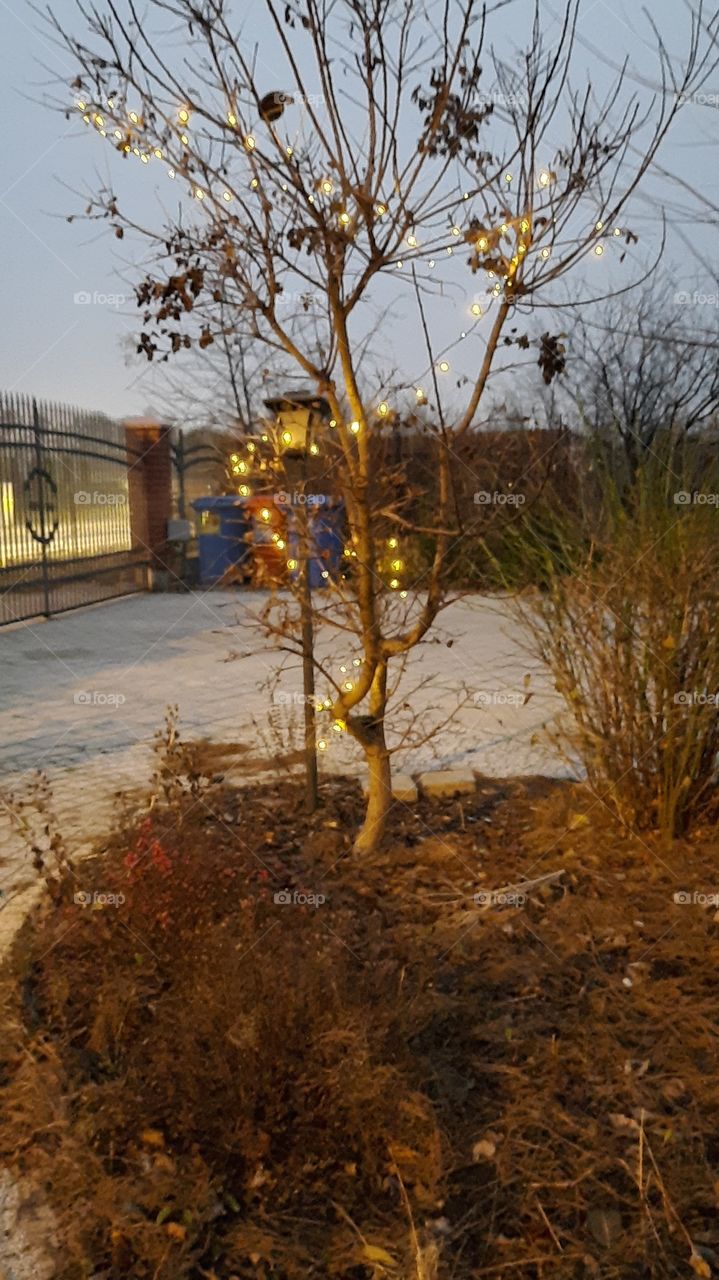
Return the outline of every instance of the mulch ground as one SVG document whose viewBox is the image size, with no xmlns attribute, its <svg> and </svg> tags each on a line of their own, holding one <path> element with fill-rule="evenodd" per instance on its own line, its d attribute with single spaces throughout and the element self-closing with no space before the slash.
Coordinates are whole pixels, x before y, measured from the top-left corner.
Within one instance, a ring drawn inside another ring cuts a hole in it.
<svg viewBox="0 0 719 1280">
<path fill-rule="evenodd" d="M 527 1280 L 615 1279 L 719 1275 L 719 998 L 719 836 L 713 829 L 670 844 L 618 830 L 602 803 L 577 784 L 527 779 L 479 781 L 475 797 L 395 807 L 386 850 L 363 863 L 353 857 L 350 844 L 362 811 L 357 784 L 341 779 L 324 783 L 321 810 L 306 817 L 299 787 L 289 782 L 245 792 L 216 786 L 183 821 L 184 837 L 231 865 L 239 850 L 251 853 L 266 891 L 323 895 L 315 920 L 352 953 L 352 965 L 377 969 L 385 960 L 408 977 L 407 1042 L 422 1090 L 435 1111 L 447 1150 L 440 1198 L 416 1228 L 436 1243 L 437 1277 L 515 1276 Z M 289 908 L 271 904 L 284 928 Z"/>
</svg>

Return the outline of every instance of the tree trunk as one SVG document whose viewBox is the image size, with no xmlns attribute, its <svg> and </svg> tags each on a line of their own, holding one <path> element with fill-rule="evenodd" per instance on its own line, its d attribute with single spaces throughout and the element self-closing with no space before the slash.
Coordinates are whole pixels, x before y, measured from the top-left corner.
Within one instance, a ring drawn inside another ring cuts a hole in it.
<svg viewBox="0 0 719 1280">
<path fill-rule="evenodd" d="M 385 834 L 392 798 L 390 759 L 385 738 L 384 721 L 387 693 L 387 667 L 385 662 L 381 662 L 376 669 L 370 690 L 369 703 L 370 714 L 363 726 L 361 736 L 357 735 L 362 745 L 368 769 L 368 799 L 364 822 L 354 843 L 354 852 L 361 854 L 372 853 L 379 847 Z"/>
</svg>

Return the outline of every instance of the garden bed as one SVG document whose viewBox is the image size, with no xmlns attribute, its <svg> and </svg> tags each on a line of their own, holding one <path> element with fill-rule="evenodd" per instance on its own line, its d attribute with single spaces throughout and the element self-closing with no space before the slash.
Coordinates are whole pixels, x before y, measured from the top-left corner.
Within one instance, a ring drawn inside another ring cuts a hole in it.
<svg viewBox="0 0 719 1280">
<path fill-rule="evenodd" d="M 646 1278 L 719 1272 L 719 1176 L 716 993 L 719 929 L 715 916 L 717 837 L 712 830 L 667 846 L 617 831 L 603 806 L 578 785 L 539 778 L 480 782 L 475 797 L 397 808 L 387 850 L 368 863 L 352 859 L 349 845 L 362 810 L 358 786 L 341 779 L 325 783 L 321 810 L 303 816 L 300 791 L 287 784 L 240 792 L 195 778 L 160 790 L 149 816 L 115 834 L 96 859 L 48 875 L 52 895 L 18 935 L 4 985 L 2 1158 L 14 1175 L 42 1190 L 57 1222 L 55 1274 L 61 1279 L 220 1280 L 249 1277 L 436 1278 L 506 1275 L 531 1280 Z"/>
</svg>

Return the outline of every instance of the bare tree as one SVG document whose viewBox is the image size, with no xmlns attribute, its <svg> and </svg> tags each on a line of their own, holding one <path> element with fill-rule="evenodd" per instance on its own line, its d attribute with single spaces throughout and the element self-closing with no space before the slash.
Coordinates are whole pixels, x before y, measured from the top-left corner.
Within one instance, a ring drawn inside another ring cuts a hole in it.
<svg viewBox="0 0 719 1280">
<path fill-rule="evenodd" d="M 509 65 L 489 51 L 488 34 L 507 4 L 460 0 L 420 9 L 414 0 L 290 0 L 283 9 L 265 0 L 268 31 L 261 58 L 235 24 L 227 0 L 151 0 L 141 15 L 132 0 L 106 0 L 101 8 L 80 5 L 88 34 L 77 39 L 55 18 L 55 31 L 80 68 L 73 87 L 80 116 L 134 163 L 163 164 L 191 197 L 159 226 L 144 226 L 108 187 L 91 195 L 89 217 L 108 218 L 117 236 L 136 232 L 156 266 L 137 288 L 145 325 L 138 345 L 156 359 L 196 340 L 202 348 L 238 332 L 290 357 L 308 384 L 331 405 L 331 425 L 319 446 L 345 501 L 353 570 L 318 608 L 318 620 L 355 639 L 362 655 L 355 677 L 334 688 L 330 717 L 361 745 L 369 770 L 369 802 L 357 850 L 372 850 L 383 835 L 392 797 L 386 718 L 388 670 L 424 640 L 447 599 L 446 568 L 449 551 L 483 516 L 457 505 L 454 478 L 457 442 L 474 426 L 506 346 L 527 350 L 531 340 L 513 324 L 570 272 L 580 280 L 629 233 L 623 223 L 627 205 L 671 126 L 681 101 L 714 65 L 705 49 L 703 12 L 688 16 L 683 70 L 677 77 L 661 40 L 656 42 L 661 89 L 645 102 L 627 87 L 623 70 L 601 101 L 587 81 L 576 91 L 569 82 L 580 0 L 567 0 L 556 35 L 545 41 L 537 0 L 526 53 Z M 393 411 L 410 406 L 423 415 L 435 449 L 437 506 L 428 525 L 417 528 L 401 468 L 389 463 L 383 439 Z M 370 336 L 388 335 L 387 306 L 400 292 L 424 373 L 379 387 L 368 376 L 365 355 Z M 461 336 L 442 331 L 434 301 L 450 271 L 449 290 L 464 281 Z M 467 335 L 480 339 L 477 363 L 448 399 L 452 351 Z M 538 356 L 546 382 L 564 367 L 563 342 L 553 333 L 542 334 Z M 430 541 L 429 563 L 414 577 L 407 572 L 415 535 Z M 480 278 L 486 296 L 469 304 L 465 291 L 471 276 Z M 278 628 L 296 644 L 296 614 Z M 283 68 L 273 85 L 265 80 L 269 64 Z M 162 39 L 166 19 L 172 21 L 172 41 Z M 396 551 L 386 572 L 387 546 Z"/>
<path fill-rule="evenodd" d="M 584 426 L 611 453 L 618 445 L 631 476 L 662 436 L 691 434 L 715 420 L 719 409 L 719 346 L 696 340 L 698 335 L 689 322 L 691 296 L 666 285 L 659 288 L 653 285 L 638 293 L 614 299 L 597 315 L 573 317 L 572 364 L 566 386 L 579 410 Z"/>
</svg>

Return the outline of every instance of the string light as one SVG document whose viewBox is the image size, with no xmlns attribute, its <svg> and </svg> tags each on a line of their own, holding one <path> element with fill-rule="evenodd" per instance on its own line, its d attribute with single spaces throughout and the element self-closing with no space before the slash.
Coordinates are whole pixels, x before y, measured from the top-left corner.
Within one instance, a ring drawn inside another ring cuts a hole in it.
<svg viewBox="0 0 719 1280">
<path fill-rule="evenodd" d="M 187 124 L 189 120 L 189 112 L 187 108 L 183 107 L 178 112 L 178 120 L 183 124 Z"/>
<path fill-rule="evenodd" d="M 331 418 L 329 422 L 329 427 L 333 428 L 337 426 L 337 421 L 335 418 Z"/>
<path fill-rule="evenodd" d="M 387 415 L 389 411 L 389 407 L 387 402 L 382 401 L 378 407 L 378 411 L 379 415 L 383 417 Z"/>
<path fill-rule="evenodd" d="M 228 111 L 227 116 L 227 121 L 230 126 L 234 128 L 238 124 L 237 118 L 232 111 Z"/>
<path fill-rule="evenodd" d="M 394 590 L 398 588 L 400 584 L 398 579 L 394 578 L 389 583 L 390 588 Z"/>
<path fill-rule="evenodd" d="M 416 238 L 413 234 L 406 236 L 406 241 L 409 246 L 413 248 L 417 246 L 418 243 Z"/>
<path fill-rule="evenodd" d="M 99 113 L 94 116 L 94 122 L 97 127 L 100 128 L 104 125 L 104 118 Z"/>
<path fill-rule="evenodd" d="M 246 149 L 250 151 L 254 149 L 256 144 L 253 135 L 247 135 L 244 140 L 244 145 Z"/>
<path fill-rule="evenodd" d="M 406 590 L 402 590 L 401 592 L 400 590 L 400 598 L 405 599 L 406 599 L 408 594 Z"/>
<path fill-rule="evenodd" d="M 451 234 L 457 237 L 461 235 L 461 229 L 457 225 L 453 225 L 451 229 Z"/>
<path fill-rule="evenodd" d="M 339 220 L 340 224 L 344 226 L 348 226 L 351 222 L 351 218 L 348 212 L 343 210 L 339 215 Z"/>
<path fill-rule="evenodd" d="M 378 217 L 382 217 L 387 211 L 387 207 L 383 204 L 377 204 L 375 212 Z"/>
<path fill-rule="evenodd" d="M 428 265 L 430 269 L 434 268 L 435 264 L 435 259 L 430 259 Z"/>
<path fill-rule="evenodd" d="M 180 136 L 180 140 L 183 145 L 187 146 L 189 142 L 188 136 L 183 132 Z"/>
<path fill-rule="evenodd" d="M 613 233 L 615 237 L 618 237 L 622 235 L 622 229 L 618 227 L 616 228 L 615 228 Z"/>
<path fill-rule="evenodd" d="M 248 497 L 250 493 L 250 488 L 245 483 L 239 486 L 238 492 L 240 496 Z"/>
<path fill-rule="evenodd" d="M 250 186 L 253 190 L 257 189 L 259 182 L 257 178 L 253 178 L 251 181 Z"/>
<path fill-rule="evenodd" d="M 550 252 L 551 252 L 549 248 L 546 247 L 541 250 L 541 254 L 542 258 L 546 259 L 550 257 Z"/>
<path fill-rule="evenodd" d="M 286 154 L 288 158 L 290 158 L 294 155 L 293 149 L 291 146 L 287 146 L 286 150 Z"/>
<path fill-rule="evenodd" d="M 154 149 L 154 154 L 156 158 L 161 159 L 163 158 L 163 154 L 161 149 L 159 148 Z"/>
<path fill-rule="evenodd" d="M 232 199 L 232 195 L 230 191 L 226 190 L 223 193 L 223 198 L 226 202 L 230 202 Z"/>
<path fill-rule="evenodd" d="M 197 199 L 201 201 L 205 198 L 205 192 L 200 188 L 195 189 L 195 195 Z"/>
<path fill-rule="evenodd" d="M 344 720 L 338 719 L 334 721 L 332 727 L 333 731 L 339 733 L 343 732 L 346 726 Z"/>
<path fill-rule="evenodd" d="M 451 256 L 453 253 L 453 249 L 451 246 L 447 246 L 447 251 L 446 249 L 447 254 Z"/>
<path fill-rule="evenodd" d="M 175 170 L 171 168 L 169 169 L 168 170 L 168 176 L 172 179 L 176 178 L 175 177 Z"/>
<path fill-rule="evenodd" d="M 604 226 L 604 224 L 602 221 L 598 221 L 595 228 L 597 232 L 601 232 Z"/>
<path fill-rule="evenodd" d="M 139 118 L 137 114 L 133 110 L 129 114 L 129 120 L 134 124 L 139 124 Z"/>
<path fill-rule="evenodd" d="M 400 259 L 396 264 L 396 269 L 397 269 L 401 270 L 403 266 L 403 263 Z"/>
<path fill-rule="evenodd" d="M 545 187 L 549 185 L 551 181 L 551 176 L 550 172 L 546 169 L 541 169 L 538 176 L 539 185 Z"/>
<path fill-rule="evenodd" d="M 353 666 L 358 667 L 362 665 L 362 659 L 358 658 L 354 658 L 356 659 L 353 659 Z"/>
<path fill-rule="evenodd" d="M 319 739 L 316 744 L 318 751 L 325 751 L 327 748 L 327 742 L 323 739 Z"/>
<path fill-rule="evenodd" d="M 313 442 L 310 446 L 309 450 L 311 454 L 315 456 L 319 454 L 319 446 Z"/>
<path fill-rule="evenodd" d="M 281 435 L 282 442 L 286 445 L 292 444 L 292 433 L 287 430 L 282 432 L 282 437 Z"/>
<path fill-rule="evenodd" d="M 355 420 L 351 422 L 350 427 L 351 432 L 355 435 L 359 433 L 361 425 L 359 421 Z"/>
<path fill-rule="evenodd" d="M 594 251 L 595 256 L 602 256 L 604 253 L 604 246 L 600 244 L 600 245 L 595 246 Z"/>
<path fill-rule="evenodd" d="M 321 184 L 321 188 L 324 193 L 328 195 L 332 194 L 334 190 L 334 187 L 332 183 L 329 179 L 325 179 Z"/>
<path fill-rule="evenodd" d="M 504 175 L 504 179 L 506 183 L 511 183 L 513 179 L 513 175 L 509 172 L 508 172 Z"/>
<path fill-rule="evenodd" d="M 297 569 L 298 563 L 296 559 L 292 558 L 287 560 L 287 566 L 288 570 L 293 571 Z"/>
<path fill-rule="evenodd" d="M 113 135 L 116 139 L 121 140 L 122 138 L 122 133 L 120 129 L 119 128 L 114 130 L 114 135 Z"/>
<path fill-rule="evenodd" d="M 483 313 L 480 303 L 473 303 L 470 309 L 472 314 L 476 317 L 481 317 Z"/>
<path fill-rule="evenodd" d="M 86 102 L 80 99 L 76 100 L 76 108 L 82 112 L 85 112 L 87 108 Z"/>
<path fill-rule="evenodd" d="M 348 692 L 352 691 L 354 688 L 354 684 L 352 680 L 348 680 L 343 683 L 343 689 Z"/>
<path fill-rule="evenodd" d="M 396 572 L 399 572 L 404 568 L 402 559 L 394 559 L 391 564 L 391 568 Z"/>
<path fill-rule="evenodd" d="M 438 367 L 441 372 L 445 373 L 449 371 L 450 367 L 449 363 L 445 360 L 440 361 Z"/>
<path fill-rule="evenodd" d="M 387 546 L 392 549 L 396 548 L 398 545 L 398 541 L 396 537 L 390 537 L 387 541 Z"/>
</svg>

